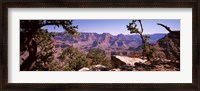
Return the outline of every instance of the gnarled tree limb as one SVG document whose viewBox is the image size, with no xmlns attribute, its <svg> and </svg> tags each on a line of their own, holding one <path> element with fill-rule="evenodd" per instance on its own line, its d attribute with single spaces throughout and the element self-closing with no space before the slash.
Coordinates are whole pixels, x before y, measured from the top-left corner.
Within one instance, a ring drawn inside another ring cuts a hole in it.
<svg viewBox="0 0 200 91">
<path fill-rule="evenodd" d="M 163 27 L 168 31 L 169 31 L 170 34 L 172 31 L 170 28 L 170 27 L 167 26 L 160 23 L 157 23 L 157 25 L 159 25 Z"/>
</svg>

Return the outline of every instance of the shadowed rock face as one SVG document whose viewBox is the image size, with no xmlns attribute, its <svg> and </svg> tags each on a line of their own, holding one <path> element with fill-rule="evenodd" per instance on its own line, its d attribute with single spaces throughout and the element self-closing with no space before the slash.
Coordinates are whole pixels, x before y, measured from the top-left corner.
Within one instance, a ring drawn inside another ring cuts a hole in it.
<svg viewBox="0 0 200 91">
<path fill-rule="evenodd" d="M 168 59 L 176 61 L 177 59 L 179 62 L 180 58 L 180 31 L 175 31 L 171 33 L 168 33 L 166 36 L 159 40 L 158 41 L 155 45 L 154 47 L 156 48 L 155 57 Z"/>
</svg>

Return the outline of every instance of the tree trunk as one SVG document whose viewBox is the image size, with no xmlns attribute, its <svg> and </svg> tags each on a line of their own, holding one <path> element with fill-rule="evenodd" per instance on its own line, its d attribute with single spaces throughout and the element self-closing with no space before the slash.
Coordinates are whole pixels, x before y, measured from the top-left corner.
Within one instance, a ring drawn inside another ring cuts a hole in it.
<svg viewBox="0 0 200 91">
<path fill-rule="evenodd" d="M 37 45 L 35 41 L 31 39 L 31 40 L 28 45 L 28 50 L 29 54 L 28 58 L 24 61 L 20 67 L 20 71 L 28 70 L 32 70 L 33 66 L 32 65 L 36 59 L 37 47 Z"/>
</svg>

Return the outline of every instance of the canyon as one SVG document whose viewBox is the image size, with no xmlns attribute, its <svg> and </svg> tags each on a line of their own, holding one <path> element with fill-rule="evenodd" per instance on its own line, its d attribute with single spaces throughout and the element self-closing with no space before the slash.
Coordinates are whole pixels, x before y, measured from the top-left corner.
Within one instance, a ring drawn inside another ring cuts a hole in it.
<svg viewBox="0 0 200 91">
<path fill-rule="evenodd" d="M 142 44 L 142 41 L 139 35 L 125 35 L 123 34 L 113 35 L 109 33 L 104 33 L 100 34 L 96 33 L 79 33 L 81 34 L 77 37 L 72 37 L 71 35 L 63 33 L 54 33 L 55 36 L 54 39 L 55 48 L 59 50 L 65 48 L 69 46 L 72 46 L 79 49 L 80 51 L 85 52 L 87 53 L 89 49 L 94 48 L 99 48 L 103 50 L 109 55 L 122 55 L 126 56 L 127 55 L 131 52 L 137 51 L 138 47 Z M 156 44 L 157 41 L 165 36 L 167 34 L 146 34 L 151 37 L 150 38 L 148 41 L 151 45 Z"/>
</svg>

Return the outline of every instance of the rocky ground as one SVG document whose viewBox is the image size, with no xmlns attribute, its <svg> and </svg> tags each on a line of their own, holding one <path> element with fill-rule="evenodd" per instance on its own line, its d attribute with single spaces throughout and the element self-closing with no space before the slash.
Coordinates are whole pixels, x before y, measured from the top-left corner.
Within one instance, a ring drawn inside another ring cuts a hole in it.
<svg viewBox="0 0 200 91">
<path fill-rule="evenodd" d="M 180 63 L 179 61 L 175 61 L 164 59 L 160 60 L 162 59 L 155 59 L 154 61 L 150 61 L 144 60 L 140 58 L 130 58 L 130 57 L 114 55 L 114 56 L 111 57 L 112 63 L 112 68 L 107 67 L 103 65 L 95 65 L 88 67 L 81 68 L 79 71 L 180 71 Z"/>
</svg>

